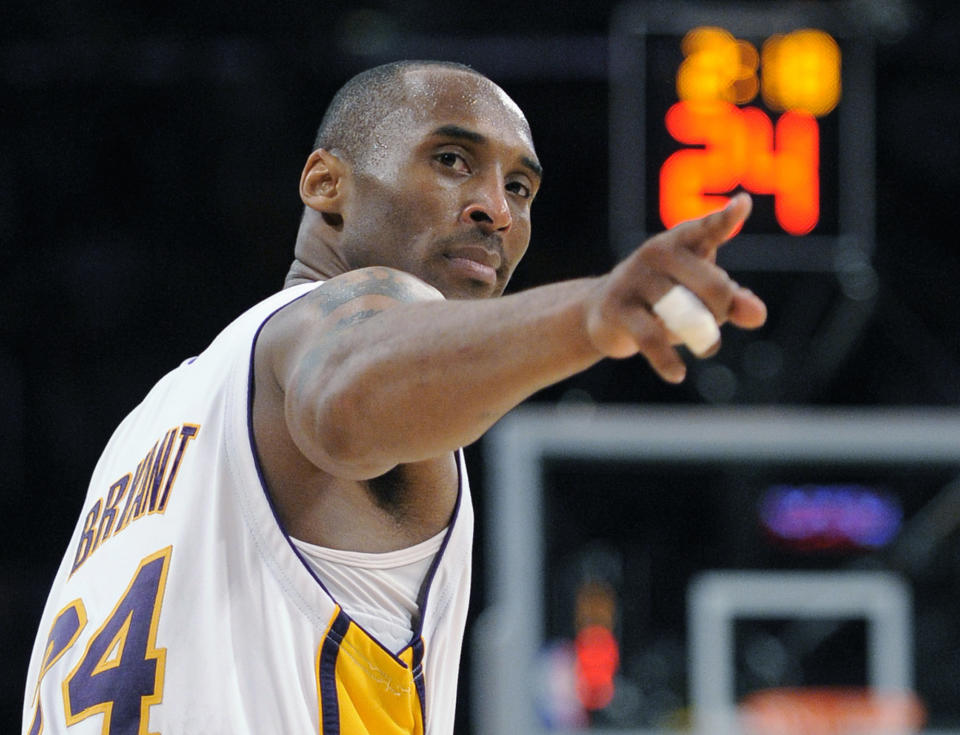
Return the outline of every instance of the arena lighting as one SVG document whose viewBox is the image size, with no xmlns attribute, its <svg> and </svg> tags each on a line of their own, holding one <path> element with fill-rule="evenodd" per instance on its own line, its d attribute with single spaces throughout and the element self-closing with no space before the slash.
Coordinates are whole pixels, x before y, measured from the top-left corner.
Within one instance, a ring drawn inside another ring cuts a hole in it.
<svg viewBox="0 0 960 735">
<path fill-rule="evenodd" d="M 608 582 L 585 578 L 579 585 L 575 596 L 574 619 L 576 634 L 574 642 L 576 694 L 583 708 L 589 712 L 603 709 L 612 702 L 615 692 L 614 677 L 619 667 L 620 659 L 620 646 L 613 632 L 617 612 L 616 590 Z"/>
<path fill-rule="evenodd" d="M 841 735 L 852 732 L 895 733 L 916 733 L 926 722 L 926 712 L 922 701 L 912 692 L 884 693 L 861 688 L 815 688 L 786 688 L 755 692 L 748 696 L 741 705 L 743 735 Z"/>
<path fill-rule="evenodd" d="M 767 489 L 759 503 L 759 520 L 765 531 L 783 546 L 799 550 L 873 549 L 885 546 L 895 537 L 902 525 L 902 510 L 896 498 L 873 488 L 856 485 L 776 485 Z"/>
<path fill-rule="evenodd" d="M 585 628 L 578 633 L 574 643 L 576 654 L 576 682 L 577 694 L 584 708 L 589 711 L 601 710 L 611 703 L 615 692 L 614 676 L 619 666 L 619 646 L 611 631 L 601 625 L 593 625 Z"/>
<path fill-rule="evenodd" d="M 840 51 L 837 42 L 824 31 L 804 29 L 766 39 L 761 55 L 751 43 L 717 27 L 696 27 L 685 35 L 681 43 L 684 59 L 677 70 L 676 87 L 679 101 L 666 112 L 665 128 L 676 141 L 688 146 L 670 155 L 660 168 L 659 202 L 660 218 L 666 228 L 722 208 L 733 192 L 741 188 L 758 195 L 773 195 L 776 221 L 790 235 L 805 235 L 815 228 L 820 218 L 819 155 L 820 135 L 816 117 L 827 115 L 840 100 Z M 754 100 L 762 89 L 766 106 L 784 113 L 774 122 L 768 112 L 756 106 L 738 107 Z"/>
</svg>

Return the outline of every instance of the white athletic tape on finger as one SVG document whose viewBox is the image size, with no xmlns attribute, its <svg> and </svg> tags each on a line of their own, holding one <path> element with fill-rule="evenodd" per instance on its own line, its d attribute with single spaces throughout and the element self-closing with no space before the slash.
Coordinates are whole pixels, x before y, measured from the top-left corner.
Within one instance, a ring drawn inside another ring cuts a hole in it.
<svg viewBox="0 0 960 735">
<path fill-rule="evenodd" d="M 652 306 L 653 312 L 661 318 L 667 328 L 681 339 L 686 346 L 695 354 L 699 356 L 708 351 L 720 338 L 719 326 L 710 310 L 686 287 L 676 284 Z"/>
</svg>

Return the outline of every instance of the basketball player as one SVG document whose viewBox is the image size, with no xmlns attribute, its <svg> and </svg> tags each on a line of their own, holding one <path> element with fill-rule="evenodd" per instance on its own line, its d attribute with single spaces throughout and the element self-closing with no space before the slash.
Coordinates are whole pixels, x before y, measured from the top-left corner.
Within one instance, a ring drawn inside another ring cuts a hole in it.
<svg viewBox="0 0 960 735">
<path fill-rule="evenodd" d="M 764 322 L 765 305 L 714 265 L 715 251 L 748 214 L 749 198 L 735 197 L 724 210 L 655 237 L 605 276 L 561 283 L 499 298 L 529 242 L 531 206 L 542 178 L 530 131 L 521 111 L 499 87 L 467 67 L 437 62 L 407 62 L 375 68 L 350 81 L 332 101 L 302 173 L 299 192 L 305 207 L 285 288 L 230 323 L 200 356 L 186 361 L 161 380 L 115 431 L 94 471 L 83 510 L 50 594 L 30 663 L 23 715 L 23 733 L 208 735 L 450 733 L 453 727 L 458 665 L 469 594 L 473 516 L 461 448 L 477 439 L 504 413 L 534 392 L 602 360 L 642 354 L 661 377 L 675 383 L 685 376 L 676 333 L 653 310 L 677 285 L 684 285 L 714 327 L 724 321 L 748 329 Z"/>
</svg>

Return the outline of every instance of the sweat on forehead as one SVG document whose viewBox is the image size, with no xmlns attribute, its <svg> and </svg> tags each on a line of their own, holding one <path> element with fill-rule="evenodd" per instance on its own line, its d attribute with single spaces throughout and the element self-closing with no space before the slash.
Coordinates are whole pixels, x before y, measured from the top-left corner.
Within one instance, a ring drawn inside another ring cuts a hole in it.
<svg viewBox="0 0 960 735">
<path fill-rule="evenodd" d="M 414 110 L 426 113 L 435 112 L 444 107 L 452 111 L 468 111 L 477 117 L 499 118 L 512 125 L 519 125 L 525 130 L 529 130 L 524 116 L 519 107 L 502 89 L 489 79 L 479 74 L 463 72 L 455 69 L 414 68 L 404 74 L 404 84 L 407 94 L 407 100 Z"/>
<path fill-rule="evenodd" d="M 318 129 L 314 147 L 335 151 L 354 164 L 362 164 L 387 142 L 384 138 L 389 131 L 413 123 L 420 115 L 438 112 L 441 105 L 451 110 L 465 109 L 488 116 L 503 115 L 502 120 L 518 126 L 529 136 L 529 129 L 520 109 L 498 86 L 471 68 L 451 62 L 425 61 L 404 61 L 382 65 L 358 74 L 346 83 L 335 95 Z"/>
</svg>

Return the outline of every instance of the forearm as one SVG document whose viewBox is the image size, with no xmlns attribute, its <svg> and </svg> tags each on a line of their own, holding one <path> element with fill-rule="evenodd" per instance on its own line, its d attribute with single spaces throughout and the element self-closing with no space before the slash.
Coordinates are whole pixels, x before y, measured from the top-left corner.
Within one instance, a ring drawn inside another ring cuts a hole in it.
<svg viewBox="0 0 960 735">
<path fill-rule="evenodd" d="M 602 357 L 585 330 L 585 300 L 596 281 L 586 279 L 555 284 L 488 301 L 430 301 L 397 305 L 334 337 L 302 359 L 287 394 L 288 415 L 300 423 L 291 432 L 308 453 L 312 437 L 325 437 L 316 461 L 353 467 L 358 475 L 375 476 L 398 464 L 427 459 L 473 442 L 505 413 L 538 390 L 585 369 Z"/>
<path fill-rule="evenodd" d="M 287 428 L 298 448 L 316 465 L 339 477 L 361 479 L 379 475 L 397 465 L 432 458 L 475 440 L 506 412 L 536 391 L 589 367 L 604 356 L 621 358 L 640 353 L 663 379 L 675 383 L 683 381 L 687 368 L 674 346 L 681 342 L 654 312 L 659 301 L 678 284 L 689 290 L 718 325 L 728 322 L 740 328 L 759 328 L 766 318 L 766 305 L 715 264 L 716 251 L 750 212 L 750 199 L 741 194 L 720 211 L 655 236 L 603 277 L 559 283 L 488 301 L 443 301 L 436 290 L 412 276 L 388 269 L 367 269 L 346 273 L 316 289 L 317 299 L 295 313 L 299 315 L 274 331 L 281 336 L 267 352 L 280 358 L 272 367 L 285 397 Z"/>
</svg>

